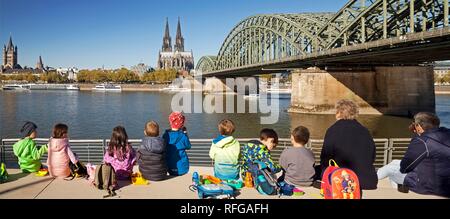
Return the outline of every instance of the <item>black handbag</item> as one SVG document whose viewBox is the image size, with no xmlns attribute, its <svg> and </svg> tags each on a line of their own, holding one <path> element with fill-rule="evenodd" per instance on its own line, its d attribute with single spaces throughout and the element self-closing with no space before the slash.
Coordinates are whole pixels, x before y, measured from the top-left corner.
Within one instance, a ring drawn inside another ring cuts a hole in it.
<svg viewBox="0 0 450 219">
<path fill-rule="evenodd" d="M 86 166 L 80 161 L 79 161 L 75 164 L 70 161 L 69 164 L 70 174 L 69 178 L 70 177 L 72 178 L 66 180 L 72 180 L 76 177 L 87 178 L 89 177 Z"/>
</svg>

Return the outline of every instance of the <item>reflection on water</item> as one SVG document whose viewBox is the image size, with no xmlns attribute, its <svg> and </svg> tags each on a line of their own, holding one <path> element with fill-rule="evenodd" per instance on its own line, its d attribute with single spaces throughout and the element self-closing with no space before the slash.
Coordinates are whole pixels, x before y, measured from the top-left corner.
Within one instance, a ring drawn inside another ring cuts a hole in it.
<svg viewBox="0 0 450 219">
<path fill-rule="evenodd" d="M 71 138 L 109 138 L 113 127 L 117 125 L 125 125 L 130 138 L 142 138 L 145 121 L 152 120 L 157 121 L 163 130 L 169 127 L 167 119 L 171 111 L 172 94 L 153 92 L 136 92 L 106 93 L 86 91 L 74 92 L 48 91 L 32 91 L 30 92 L 0 92 L 0 138 L 6 138 L 19 137 L 18 131 L 23 123 L 28 120 L 33 121 L 39 126 L 38 130 L 39 137 L 48 137 L 54 124 L 60 122 L 68 124 Z M 220 120 L 227 118 L 235 122 L 237 128 L 235 137 L 256 137 L 262 128 L 274 128 L 281 137 L 289 137 L 290 130 L 299 125 L 303 125 L 309 128 L 313 138 L 323 138 L 327 128 L 335 122 L 334 115 L 315 115 L 286 113 L 290 103 L 290 99 L 279 99 L 279 119 L 277 123 L 270 125 L 260 125 L 261 116 L 265 116 L 269 114 L 253 113 L 216 113 L 212 114 L 200 113 L 192 113 L 186 114 L 187 121 L 186 126 L 191 138 L 213 138 L 218 135 L 217 124 Z M 358 120 L 369 129 L 374 137 L 378 138 L 401 137 L 410 137 L 410 132 L 406 129 L 412 119 L 397 117 L 385 116 L 361 115 Z M 440 117 L 443 125 L 448 127 L 450 118 L 450 96 L 436 96 L 438 114 Z M 258 100 L 251 99 L 245 101 L 247 111 L 251 102 L 258 104 Z M 235 101 L 234 109 L 237 109 L 237 96 L 227 95 L 224 99 L 232 97 Z M 192 102 L 196 101 L 202 103 L 203 99 L 199 100 L 192 98 Z"/>
</svg>

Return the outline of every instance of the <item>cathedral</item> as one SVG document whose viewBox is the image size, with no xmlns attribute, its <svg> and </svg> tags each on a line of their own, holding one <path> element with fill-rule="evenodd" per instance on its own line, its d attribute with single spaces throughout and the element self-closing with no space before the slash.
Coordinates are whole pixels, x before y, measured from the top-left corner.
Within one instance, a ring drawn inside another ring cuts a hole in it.
<svg viewBox="0 0 450 219">
<path fill-rule="evenodd" d="M 168 20 L 166 18 L 166 22 L 165 33 L 163 39 L 163 44 L 162 49 L 159 53 L 158 63 L 157 64 L 157 68 L 166 70 L 171 69 L 175 69 L 179 71 L 183 70 L 189 72 L 194 68 L 194 60 L 192 51 L 188 52 L 184 50 L 184 39 L 182 35 L 181 30 L 180 19 L 178 19 L 178 23 L 176 36 L 174 49 L 172 46 L 172 43 L 170 35 L 169 28 Z"/>
</svg>

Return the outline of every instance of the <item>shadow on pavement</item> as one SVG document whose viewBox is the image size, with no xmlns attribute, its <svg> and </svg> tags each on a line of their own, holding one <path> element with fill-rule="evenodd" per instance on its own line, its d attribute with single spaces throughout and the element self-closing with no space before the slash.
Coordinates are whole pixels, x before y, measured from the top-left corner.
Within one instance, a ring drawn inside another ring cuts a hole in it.
<svg viewBox="0 0 450 219">
<path fill-rule="evenodd" d="M 17 190 L 33 185 L 48 181 L 51 181 L 55 178 L 49 177 L 47 177 L 44 179 L 32 182 L 22 185 L 15 187 L 2 191 L 0 191 L 0 195 L 1 195 L 11 192 L 15 190 Z M 8 180 L 7 184 L 9 182 Z"/>
</svg>

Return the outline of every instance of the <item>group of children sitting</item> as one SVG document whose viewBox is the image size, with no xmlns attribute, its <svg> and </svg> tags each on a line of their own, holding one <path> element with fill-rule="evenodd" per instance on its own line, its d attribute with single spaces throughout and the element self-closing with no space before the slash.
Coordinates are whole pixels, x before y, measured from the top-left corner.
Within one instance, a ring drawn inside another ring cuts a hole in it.
<svg viewBox="0 0 450 219">
<path fill-rule="evenodd" d="M 278 141 L 278 134 L 272 129 L 264 129 L 260 131 L 259 140 L 252 140 L 246 143 L 241 151 L 240 143 L 232 136 L 235 130 L 235 124 L 230 120 L 225 119 L 220 122 L 218 126 L 220 135 L 212 141 L 212 145 L 209 154 L 214 163 L 214 173 L 216 177 L 222 180 L 231 180 L 244 179 L 249 171 L 250 166 L 257 161 L 264 163 L 273 173 L 283 172 L 278 181 L 294 186 L 311 186 L 315 176 L 315 171 L 314 166 L 315 162 L 313 152 L 303 147 L 308 143 L 310 134 L 308 129 L 302 126 L 295 128 L 291 133 L 291 142 L 293 147 L 286 148 L 282 153 L 278 164 L 272 160 L 270 151 L 277 147 Z"/>
<path fill-rule="evenodd" d="M 294 129 L 291 134 L 291 140 L 293 147 L 287 148 L 281 153 L 279 165 L 273 161 L 270 152 L 278 145 L 278 135 L 273 129 L 261 129 L 259 140 L 253 140 L 246 143 L 242 150 L 239 141 L 233 137 L 235 126 L 231 120 L 224 119 L 218 125 L 219 136 L 213 139 L 209 154 L 214 163 L 214 175 L 221 180 L 236 180 L 240 178 L 244 179 L 249 167 L 253 162 L 258 161 L 265 163 L 273 173 L 284 172 L 278 180 L 294 186 L 311 186 L 315 175 L 314 166 L 314 157 L 312 152 L 304 147 L 309 140 L 309 132 L 307 128 L 300 126 Z M 153 121 L 146 123 L 144 130 L 145 135 L 138 150 L 134 150 L 128 140 L 128 136 L 124 127 L 118 126 L 113 129 L 111 139 L 104 155 L 103 162 L 111 165 L 116 173 L 116 178 L 124 180 L 131 178 L 133 167 L 137 162 L 142 175 L 146 180 L 157 181 L 166 180 L 169 176 L 180 176 L 189 172 L 189 159 L 186 151 L 192 147 L 184 125 L 185 121 L 184 115 L 179 112 L 173 112 L 169 117 L 170 128 L 160 138 L 159 125 Z M 70 173 L 69 162 L 76 164 L 79 160 L 70 148 L 68 137 L 68 126 L 64 124 L 58 124 L 54 126 L 51 137 L 48 144 L 38 147 L 33 139 L 37 136 L 37 126 L 31 122 L 27 122 L 21 129 L 22 139 L 13 146 L 14 153 L 18 158 L 20 167 L 23 172 L 38 172 L 42 167 L 40 160 L 41 156 L 48 152 L 47 165 L 50 176 L 57 177 L 67 177 Z"/>
</svg>

